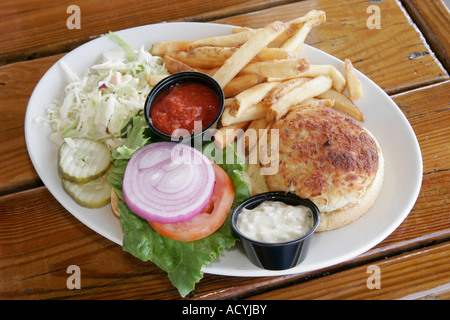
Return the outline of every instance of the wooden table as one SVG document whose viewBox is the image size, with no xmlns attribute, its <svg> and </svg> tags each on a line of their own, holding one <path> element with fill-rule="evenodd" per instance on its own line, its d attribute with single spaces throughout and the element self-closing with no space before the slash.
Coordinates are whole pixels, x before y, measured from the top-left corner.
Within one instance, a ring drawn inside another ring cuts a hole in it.
<svg viewBox="0 0 450 320">
<path fill-rule="evenodd" d="M 180 299 L 177 290 L 172 286 L 165 273 L 150 263 L 144 263 L 123 252 L 121 247 L 89 229 L 62 207 L 41 182 L 30 161 L 25 144 L 24 131 L 24 116 L 29 98 L 36 84 L 50 66 L 70 50 L 109 31 L 164 21 L 199 21 L 223 23 L 257 28 L 275 20 L 287 21 L 314 9 L 321 9 L 327 12 L 327 22 L 311 32 L 307 39 L 307 43 L 341 59 L 348 58 L 354 62 L 354 66 L 372 79 L 391 96 L 409 120 L 417 136 L 423 156 L 423 184 L 416 204 L 402 224 L 386 239 L 365 253 L 347 262 L 302 274 L 271 277 L 231 277 L 206 274 L 187 299 L 450 299 L 450 146 L 447 140 L 450 134 L 450 114 L 449 45 L 450 16 L 441 0 L 367 1 L 358 0 L 340 1 L 236 0 L 136 1 L 122 0 L 118 1 L 80 0 L 76 2 L 81 11 L 81 29 L 67 29 L 66 24 L 68 3 L 61 1 L 52 2 L 3 0 L 0 5 L 0 299 Z M 79 265 L 82 270 L 82 289 L 69 290 L 66 284 L 69 265 Z M 372 290 L 367 287 L 368 269 L 372 265 L 379 266 L 382 278 L 382 288 Z M 381 14 L 381 29 L 370 29 L 366 26 L 369 5 L 378 6 Z"/>
</svg>

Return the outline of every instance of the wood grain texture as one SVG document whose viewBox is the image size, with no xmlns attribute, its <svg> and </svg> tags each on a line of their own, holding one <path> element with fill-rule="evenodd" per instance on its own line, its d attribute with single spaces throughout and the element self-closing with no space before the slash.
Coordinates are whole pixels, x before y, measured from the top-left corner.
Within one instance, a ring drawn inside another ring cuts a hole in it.
<svg viewBox="0 0 450 320">
<path fill-rule="evenodd" d="M 310 272 L 279 277 L 251 278 L 236 278 L 231 281 L 223 282 L 215 276 L 206 275 L 205 281 L 198 283 L 193 299 L 229 299 L 237 296 L 244 298 L 253 295 L 258 292 L 270 291 L 275 288 L 287 285 L 291 283 L 303 283 L 315 279 L 325 277 L 330 274 L 338 273 L 370 262 L 387 260 L 397 255 L 401 252 L 417 249 L 433 243 L 450 240 L 450 209 L 447 197 L 450 191 L 450 173 L 446 171 L 424 176 L 421 193 L 414 207 L 405 220 L 393 233 L 375 247 L 348 262 L 344 262 L 340 264 Z M 324 285 L 323 291 L 330 289 Z M 413 278 L 416 274 L 409 274 Z M 351 298 L 359 299 L 356 296 Z M 214 290 L 215 294 L 210 293 Z M 273 299 L 277 299 L 276 295 Z"/>
<path fill-rule="evenodd" d="M 268 299 L 288 300 L 292 299 L 299 300 L 328 300 L 337 299 L 342 300 L 351 299 L 363 300 L 367 299 L 376 300 L 415 299 L 446 299 L 450 293 L 450 283 L 441 280 L 443 278 L 450 279 L 450 269 L 447 264 L 450 251 L 450 243 L 444 243 L 433 247 L 405 253 L 388 259 L 366 264 L 347 270 L 319 278 L 303 283 L 293 285 L 267 293 L 253 295 L 251 299 L 259 300 Z M 368 287 L 367 281 L 372 284 L 371 279 L 368 280 L 369 276 L 374 275 L 373 266 L 379 269 L 379 280 L 380 288 Z"/>
<path fill-rule="evenodd" d="M 259 27 L 277 19 L 285 21 L 298 17 L 315 8 L 327 10 L 327 22 L 312 31 L 307 39 L 308 43 L 342 59 L 349 58 L 353 61 L 355 66 L 389 93 L 403 91 L 412 87 L 419 87 L 427 83 L 440 82 L 448 77 L 434 57 L 430 54 L 421 58 L 409 59 L 411 52 L 425 50 L 426 45 L 401 9 L 396 1 L 384 1 L 379 3 L 383 17 L 381 30 L 370 30 L 366 28 L 367 3 L 359 0 L 348 1 L 344 7 L 334 1 L 320 1 L 320 6 L 314 1 L 308 0 L 230 17 L 216 22 L 253 27 Z M 28 100 L 35 86 L 47 69 L 64 54 L 0 66 L 0 118 L 4 124 L 0 130 L 0 195 L 31 187 L 41 185 L 40 179 L 34 171 L 26 151 L 23 133 L 23 121 Z M 8 1 L 1 4 L 10 15 L 24 14 L 38 10 L 34 3 L 30 3 L 30 9 L 22 14 L 13 6 L 6 6 Z M 262 1 L 252 1 L 249 6 L 266 6 L 278 4 L 278 2 L 263 3 Z M 223 9 L 233 13 L 243 9 L 231 9 Z M 40 10 L 56 10 L 54 7 L 38 9 Z M 415 46 L 405 45 L 414 42 Z M 217 15 L 210 13 L 212 18 Z M 399 34 L 394 37 L 393 33 Z M 12 153 L 15 157 L 11 158 Z"/>
<path fill-rule="evenodd" d="M 388 93 L 392 94 L 425 85 L 442 81 L 449 78 L 447 72 L 436 58 L 414 23 L 401 6 L 399 2 L 393 0 L 373 3 L 380 8 L 381 24 L 381 29 L 368 29 L 367 24 L 368 14 L 367 9 L 371 3 L 359 0 L 351 0 L 344 3 L 336 1 L 303 1 L 275 8 L 266 9 L 259 12 L 239 15 L 219 20 L 217 22 L 254 28 L 260 27 L 273 20 L 288 21 L 304 14 L 312 9 L 325 10 L 327 17 L 326 23 L 312 30 L 305 42 L 342 60 L 346 58 L 351 60 L 355 68 L 367 75 Z M 417 54 L 421 57 L 414 58 Z"/>
<path fill-rule="evenodd" d="M 441 49 L 433 44 L 433 38 L 441 41 L 446 29 L 432 24 L 429 19 L 435 17 L 438 25 L 440 20 L 438 0 L 433 0 L 429 8 L 420 1 L 372 1 L 354 0 L 339 2 L 331 0 L 315 1 L 254 0 L 250 1 L 233 0 L 219 3 L 189 0 L 185 2 L 153 1 L 78 1 L 82 11 L 82 30 L 68 30 L 65 26 L 67 4 L 59 0 L 47 3 L 25 0 L 18 2 L 7 0 L 0 3 L 0 30 L 8 30 L 0 34 L 0 62 L 31 58 L 35 60 L 0 65 L 0 203 L 0 298 L 8 300 L 33 299 L 180 299 L 179 295 L 164 272 L 150 262 L 143 262 L 122 251 L 121 247 L 88 228 L 65 210 L 42 184 L 33 167 L 26 151 L 23 126 L 27 103 L 33 89 L 46 70 L 68 50 L 104 32 L 163 20 L 182 21 L 209 21 L 253 27 L 260 27 L 274 20 L 288 21 L 313 9 L 326 9 L 328 22 L 313 30 L 307 39 L 308 43 L 342 59 L 350 58 L 355 66 L 389 93 L 409 120 L 417 136 L 422 151 L 424 172 L 422 187 L 415 205 L 403 223 L 388 237 L 372 249 L 349 261 L 306 273 L 275 277 L 229 277 L 206 274 L 187 299 L 441 299 L 450 300 L 449 282 L 450 195 L 450 148 L 446 140 L 450 133 L 450 80 L 436 57 L 443 61 Z M 369 30 L 366 25 L 368 5 L 377 5 L 381 10 L 381 29 Z M 77 264 L 81 269 L 81 290 L 68 290 L 66 283 L 69 276 L 66 268 Z M 376 265 L 381 269 L 381 289 L 369 290 L 366 283 L 368 277 L 367 266 Z M 415 6 L 418 14 L 403 10 L 401 3 Z M 427 21 L 429 28 L 424 28 L 420 21 Z M 34 59 L 57 52 L 62 54 Z M 422 31 L 431 48 L 418 30 Z"/>
<path fill-rule="evenodd" d="M 4 232 L 0 237 L 0 296 L 4 299 L 47 299 L 84 298 L 86 294 L 97 299 L 113 297 L 117 289 L 123 298 L 135 298 L 132 290 L 137 290 L 142 299 L 148 291 L 153 296 L 162 296 L 167 295 L 166 289 L 175 297 L 177 292 L 171 285 L 166 274 L 150 263 L 144 263 L 123 252 L 122 248 L 92 231 L 68 213 L 52 196 L 45 187 L 1 197 L 0 223 Z M 68 290 L 66 283 L 68 276 L 66 269 L 71 265 L 78 265 L 82 271 L 81 277 L 83 290 Z M 20 233 L 20 238 L 14 237 L 11 231 Z M 108 266 L 109 271 L 105 273 L 104 266 Z M 14 200 L 15 196 L 21 198 L 18 202 Z M 127 285 L 128 289 L 122 287 Z"/>
<path fill-rule="evenodd" d="M 450 169 L 450 145 L 446 142 L 450 134 L 450 114 L 449 110 L 450 92 L 450 82 L 447 81 L 440 84 L 423 89 L 416 90 L 406 93 L 393 96 L 393 98 L 408 119 L 412 126 L 418 139 L 421 148 L 424 165 L 423 170 L 425 174 L 448 170 Z"/>
<path fill-rule="evenodd" d="M 450 70 L 450 39 L 449 35 L 450 25 L 450 11 L 442 0 L 432 0 L 428 1 L 416 0 L 403 0 L 402 2 L 408 12 L 422 31 L 424 36 L 439 59 L 443 64 L 447 71 Z"/>
<path fill-rule="evenodd" d="M 167 0 L 136 1 L 124 0 L 103 1 L 99 0 L 80 0 L 75 3 L 60 0 L 56 1 L 35 1 L 23 0 L 19 1 L 5 0 L 0 3 L 0 30 L 6 30 L 0 34 L 0 65 L 17 61 L 32 59 L 69 51 L 85 42 L 108 32 L 148 24 L 174 20 L 199 21 L 204 21 L 210 18 L 218 18 L 233 14 L 237 14 L 290 2 L 293 0 L 255 0 L 251 1 L 235 0 L 225 0 L 221 1 L 207 0 L 202 1 L 190 0 L 181 1 Z M 76 4 L 80 9 L 81 24 L 80 29 L 70 29 L 66 27 L 66 22 L 72 12 L 67 13 L 67 9 L 70 4 Z"/>
<path fill-rule="evenodd" d="M 42 184 L 33 167 L 26 148 L 24 130 L 25 113 L 29 99 L 35 87 L 39 80 L 45 73 L 51 65 L 57 61 L 62 55 L 39 59 L 39 62 L 35 61 L 29 61 L 7 65 L 0 67 L 0 122 L 2 125 L 0 128 L 0 194 L 8 193 Z"/>
<path fill-rule="evenodd" d="M 0 292 L 0 296 L 7 299 L 179 299 L 178 293 L 169 281 L 166 274 L 151 263 L 144 263 L 125 252 L 120 247 L 91 230 L 68 213 L 43 186 L 41 187 L 0 197 Z M 450 191 L 450 172 L 448 162 L 442 161 L 440 168 L 448 168 L 424 173 L 421 192 L 413 209 L 406 219 L 394 232 L 378 245 L 351 261 L 308 273 L 277 277 L 254 278 L 250 277 L 226 277 L 207 274 L 186 299 L 226 299 L 250 297 L 257 293 L 275 289 L 279 287 L 297 283 L 307 284 L 313 281 L 313 287 L 319 283 L 323 290 L 331 292 L 338 281 L 328 284 L 327 276 L 337 274 L 330 279 L 338 279 L 340 274 L 348 277 L 347 286 L 359 284 L 364 280 L 355 276 L 368 278 L 365 272 L 368 264 L 399 264 L 398 253 L 416 250 L 423 259 L 429 254 L 422 248 L 431 244 L 450 240 L 450 207 L 447 202 Z M 426 125 L 421 128 L 422 121 L 420 115 L 423 110 L 423 101 L 439 98 L 436 109 L 448 101 L 443 92 L 447 92 L 450 81 L 393 97 L 410 118 L 412 126 L 424 135 L 435 130 L 443 132 L 449 129 L 445 122 L 436 122 L 434 126 Z M 72 264 L 80 266 L 82 273 L 82 290 L 70 290 L 66 288 L 67 267 Z M 336 293 L 335 298 L 373 298 L 387 297 L 379 291 L 357 291 L 340 296 Z M 433 147 L 434 142 L 430 139 L 421 142 L 422 151 Z M 295 297 L 302 297 L 311 293 L 299 285 Z M 443 158 L 448 150 L 435 148 L 435 155 Z M 431 166 L 434 156 L 425 156 L 424 167 Z M 418 282 L 410 290 L 420 287 L 423 292 L 431 289 Z M 409 274 L 410 280 L 416 279 L 419 271 L 413 269 Z M 396 298 L 414 293 L 409 291 L 402 294 L 394 291 Z M 450 110 L 441 110 L 442 117 L 448 116 Z M 439 286 L 438 279 L 432 278 L 432 285 Z M 399 271 L 394 269 L 392 277 Z M 403 279 L 408 280 L 406 274 Z M 280 297 L 284 294 L 281 290 Z"/>
</svg>

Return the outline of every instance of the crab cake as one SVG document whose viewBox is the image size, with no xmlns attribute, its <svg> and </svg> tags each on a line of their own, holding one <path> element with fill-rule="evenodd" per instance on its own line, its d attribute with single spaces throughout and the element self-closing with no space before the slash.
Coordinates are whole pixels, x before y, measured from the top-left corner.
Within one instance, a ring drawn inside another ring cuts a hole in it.
<svg viewBox="0 0 450 320">
<path fill-rule="evenodd" d="M 321 222 L 318 231 L 323 231 L 338 228 L 352 222 L 368 211 L 375 201 L 381 188 L 384 171 L 384 164 L 382 152 L 374 136 L 353 119 L 328 107 L 315 106 L 297 109 L 289 113 L 283 118 L 273 123 L 271 129 L 278 129 L 279 138 L 278 145 L 273 145 L 272 139 L 268 137 L 268 143 L 272 141 L 269 150 L 278 150 L 278 171 L 274 174 L 264 176 L 268 191 L 290 191 L 303 198 L 309 198 L 316 204 L 321 213 Z"/>
</svg>

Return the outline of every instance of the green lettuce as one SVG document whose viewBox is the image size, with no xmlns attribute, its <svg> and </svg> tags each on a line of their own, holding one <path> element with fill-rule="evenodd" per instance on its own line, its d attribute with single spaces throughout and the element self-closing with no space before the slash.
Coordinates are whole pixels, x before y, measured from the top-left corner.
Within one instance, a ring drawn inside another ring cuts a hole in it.
<svg viewBox="0 0 450 320">
<path fill-rule="evenodd" d="M 150 261 L 166 272 L 173 285 L 177 288 L 181 296 L 185 297 L 188 293 L 195 289 L 195 285 L 203 276 L 202 268 L 208 266 L 214 259 L 219 258 L 224 249 L 233 247 L 237 239 L 231 228 L 229 217 L 234 206 L 250 196 L 247 184 L 244 179 L 244 173 L 247 169 L 245 164 L 235 151 L 235 147 L 232 143 L 224 153 L 216 149 L 213 141 L 204 145 L 202 151 L 209 158 L 217 163 L 231 178 L 235 191 L 235 199 L 227 220 L 216 232 L 205 238 L 188 242 L 181 242 L 167 238 L 154 231 L 146 221 L 132 212 L 128 206 L 124 203 L 119 204 L 121 224 L 124 231 L 123 250 L 144 261 Z M 157 141 L 151 134 L 145 121 L 141 116 L 136 116 L 133 120 L 127 135 L 127 140 L 123 147 L 117 149 L 112 156 L 113 169 L 109 176 L 108 180 L 119 196 L 123 201 L 122 186 L 123 176 L 128 162 L 135 151 L 146 144 Z"/>
<path fill-rule="evenodd" d="M 129 44 L 121 38 L 116 34 L 110 31 L 108 35 L 108 37 L 119 45 L 126 54 L 128 61 L 134 61 L 136 57 L 135 56 L 134 50 L 131 46 L 130 44 Z"/>
<path fill-rule="evenodd" d="M 145 118 L 139 115 L 135 115 L 126 126 L 128 130 L 124 136 L 126 139 L 125 143 L 120 147 L 115 150 L 111 157 L 113 168 L 108 177 L 108 181 L 115 190 L 121 200 L 125 201 L 122 194 L 122 186 L 123 178 L 127 164 L 133 154 L 140 148 L 149 143 L 153 138 L 150 130 L 146 122 Z"/>
</svg>

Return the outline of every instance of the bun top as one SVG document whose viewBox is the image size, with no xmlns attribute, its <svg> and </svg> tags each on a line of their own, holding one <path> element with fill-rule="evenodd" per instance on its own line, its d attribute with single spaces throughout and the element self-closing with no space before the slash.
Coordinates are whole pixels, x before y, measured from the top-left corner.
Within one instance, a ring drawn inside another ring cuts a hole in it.
<svg viewBox="0 0 450 320">
<path fill-rule="evenodd" d="M 369 132 L 353 119 L 328 107 L 314 106 L 298 108 L 292 111 L 283 118 L 273 123 L 271 129 L 278 129 L 279 137 L 278 145 L 270 145 L 270 150 L 279 150 L 278 173 L 266 176 L 266 182 L 269 190 L 290 191 L 295 193 L 301 197 L 311 199 L 318 207 L 321 212 L 325 213 L 340 209 L 345 209 L 356 204 L 376 175 L 379 164 L 380 150 L 375 139 Z M 269 136 L 268 143 L 273 140 Z"/>
</svg>

